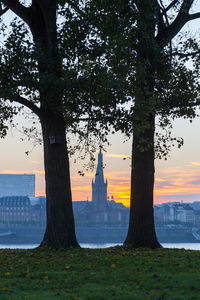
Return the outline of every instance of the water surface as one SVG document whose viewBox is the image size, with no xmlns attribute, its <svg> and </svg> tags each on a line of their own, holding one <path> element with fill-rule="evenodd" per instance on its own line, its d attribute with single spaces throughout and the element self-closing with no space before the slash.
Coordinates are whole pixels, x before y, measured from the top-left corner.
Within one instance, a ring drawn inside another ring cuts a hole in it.
<svg viewBox="0 0 200 300">
<path fill-rule="evenodd" d="M 191 250 L 200 250 L 200 243 L 162 243 L 162 246 L 165 248 L 173 248 Z M 0 249 L 31 249 L 35 248 L 39 246 L 38 244 L 20 245 L 12 245 L 0 244 Z M 123 245 L 121 244 L 114 244 L 109 243 L 99 244 L 87 243 L 89 244 L 84 243 L 79 245 L 84 248 L 89 248 L 93 249 L 98 248 L 105 248 L 112 247 L 118 245 Z"/>
</svg>

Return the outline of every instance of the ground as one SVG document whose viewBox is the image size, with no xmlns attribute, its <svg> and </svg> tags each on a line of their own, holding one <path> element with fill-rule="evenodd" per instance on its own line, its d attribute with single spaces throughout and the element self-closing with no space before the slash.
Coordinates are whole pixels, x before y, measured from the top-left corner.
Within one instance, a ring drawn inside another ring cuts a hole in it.
<svg viewBox="0 0 200 300">
<path fill-rule="evenodd" d="M 59 250 L 56 251 L 47 249 L 19 250 L 0 250 L 0 300 L 7 300 L 23 299 L 32 300 L 52 300 L 75 299 L 84 300 L 93 299 L 97 300 L 110 299 L 159 299 L 163 300 L 180 299 L 200 299 L 200 251 L 193 251 L 181 249 L 161 249 L 157 250 L 141 249 L 132 249 L 121 247 L 114 247 L 107 249 L 81 249 Z"/>
</svg>

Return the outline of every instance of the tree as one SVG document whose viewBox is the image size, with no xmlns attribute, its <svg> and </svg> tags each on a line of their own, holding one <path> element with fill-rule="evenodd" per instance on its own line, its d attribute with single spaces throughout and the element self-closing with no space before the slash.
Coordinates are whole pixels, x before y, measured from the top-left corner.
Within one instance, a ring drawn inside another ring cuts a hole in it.
<svg viewBox="0 0 200 300">
<path fill-rule="evenodd" d="M 131 192 L 131 200 L 130 221 L 128 233 L 125 243 L 137 247 L 141 246 L 155 248 L 160 246 L 157 240 L 154 228 L 153 209 L 154 164 L 154 143 L 155 121 L 156 113 L 159 113 L 159 106 L 158 99 L 156 95 L 157 86 L 156 85 L 157 77 L 162 76 L 160 67 L 167 67 L 165 59 L 163 64 L 163 57 L 170 59 L 170 54 L 166 55 L 164 52 L 167 46 L 180 31 L 187 22 L 200 17 L 200 13 L 192 14 L 188 14 L 194 1 L 172 1 L 167 7 L 158 1 L 150 1 L 146 4 L 136 1 L 138 13 L 138 32 L 142 35 L 138 37 L 138 47 L 137 54 L 138 66 L 136 66 L 136 86 L 138 90 L 135 96 L 135 117 L 141 119 L 141 108 L 145 113 L 145 123 L 142 130 L 142 141 L 141 138 L 141 129 L 138 134 L 135 130 L 133 134 L 132 159 Z M 182 90 L 186 91 L 187 100 L 191 100 L 190 97 L 195 100 L 196 93 L 192 94 L 186 83 L 186 85 Z M 168 115 L 173 108 L 178 106 L 173 103 L 174 96 L 177 93 L 172 93 L 171 101 L 168 105 Z M 167 16 L 171 8 L 176 10 L 176 17 L 170 22 Z M 183 94 L 180 88 L 181 84 L 175 92 L 181 92 L 179 96 L 179 105 L 186 106 L 180 96 Z M 168 86 L 166 73 L 164 72 L 165 85 Z M 163 101 L 160 106 L 166 106 L 167 102 Z M 179 80 L 187 82 L 180 75 Z M 169 67 L 168 70 L 172 71 L 172 67 Z"/>
<path fill-rule="evenodd" d="M 174 114 L 194 116 L 193 106 L 197 104 L 197 76 L 187 69 L 183 61 L 173 56 L 176 51 L 171 41 L 177 36 L 186 23 L 200 17 L 200 13 L 189 14 L 194 1 L 190 0 L 175 0 L 168 3 L 157 0 L 141 2 L 137 1 L 120 1 L 120 5 L 94 1 L 94 6 L 97 12 L 95 21 L 102 35 L 102 39 L 108 44 L 106 55 L 107 62 L 116 74 L 124 74 L 127 80 L 127 98 L 132 104 L 128 112 L 122 109 L 120 117 L 113 121 L 115 127 L 133 137 L 132 152 L 131 187 L 130 222 L 125 244 L 135 247 L 149 247 L 154 248 L 161 247 L 155 234 L 153 210 L 154 168 L 155 148 L 162 149 L 163 153 L 159 153 L 159 157 L 167 153 L 168 147 L 165 143 L 169 137 L 161 137 L 157 135 L 158 143 L 155 147 L 155 117 L 159 116 L 161 128 L 170 124 L 169 116 Z M 110 19 L 113 24 L 113 20 L 117 21 L 114 33 L 108 25 Z M 160 145 L 164 143 L 164 150 Z M 181 138 L 178 145 L 182 144 Z"/>
<path fill-rule="evenodd" d="M 75 234 L 72 206 L 69 165 L 67 150 L 65 130 L 65 122 L 61 107 L 62 107 L 62 92 L 59 85 L 60 79 L 62 75 L 62 61 L 59 53 L 57 28 L 56 19 L 57 1 L 40 1 L 34 0 L 30 6 L 26 7 L 18 1 L 3 1 L 3 4 L 23 20 L 30 30 L 32 34 L 35 48 L 38 53 L 37 61 L 39 76 L 39 81 L 37 86 L 33 86 L 38 92 L 37 98 L 39 99 L 40 106 L 35 102 L 30 100 L 23 96 L 24 93 L 20 92 L 20 87 L 15 85 L 11 86 L 12 91 L 8 95 L 4 92 L 5 98 L 21 104 L 27 107 L 39 117 L 42 128 L 42 133 L 44 144 L 44 157 L 46 186 L 47 208 L 47 222 L 46 231 L 41 245 L 45 246 L 58 248 L 77 247 L 78 245 Z M 30 74 L 27 80 L 27 86 L 25 83 L 21 86 L 25 89 L 30 88 L 29 82 Z M 31 67 L 36 67 L 36 62 Z M 11 79 L 14 82 L 16 78 Z M 19 52 L 16 54 L 16 58 Z"/>
<path fill-rule="evenodd" d="M 1 61 L 0 68 L 1 75 L 0 82 L 0 94 L 2 106 L 5 112 L 6 103 L 17 103 L 28 108 L 38 117 L 41 124 L 44 150 L 44 157 L 46 188 L 47 212 L 47 222 L 46 231 L 41 246 L 56 248 L 78 247 L 75 234 L 71 192 L 69 163 L 66 136 L 66 132 L 79 133 L 79 139 L 87 139 L 90 132 L 97 133 L 96 121 L 102 119 L 102 132 L 105 128 L 103 118 L 103 109 L 113 112 L 116 100 L 113 77 L 103 59 L 103 49 L 97 39 L 97 35 L 94 28 L 90 28 L 89 19 L 86 12 L 87 5 L 81 2 L 65 1 L 34 0 L 26 6 L 17 0 L 5 0 L 3 11 L 10 10 L 18 16 L 11 23 L 11 29 L 9 34 L 5 35 L 5 23 L 2 27 L 4 45 L 0 50 L 0 57 Z M 109 86 L 103 94 L 105 83 Z M 80 119 L 85 125 L 79 125 Z M 14 106 L 15 111 L 18 108 Z"/>
<path fill-rule="evenodd" d="M 135 95 L 134 121 L 138 119 L 137 124 L 143 118 L 140 131 L 133 130 L 132 163 L 131 186 L 131 197 L 130 222 L 125 244 L 131 245 L 135 247 L 147 247 L 156 248 L 161 246 L 157 240 L 154 228 L 153 207 L 154 166 L 154 145 L 155 119 L 156 113 L 159 113 L 159 103 L 157 102 L 156 87 L 157 77 L 160 77 L 161 72 L 160 67 L 166 68 L 166 61 L 163 62 L 163 57 L 170 59 L 170 54 L 166 55 L 165 50 L 174 37 L 176 36 L 187 22 L 193 19 L 200 17 L 200 13 L 194 14 L 189 14 L 190 9 L 194 1 L 172 1 L 169 5 L 164 7 L 160 1 L 150 1 L 146 4 L 136 1 L 138 16 L 138 31 L 141 35 L 138 38 L 137 60 L 136 71 L 136 84 L 137 92 Z M 172 21 L 169 23 L 167 15 L 171 8 L 178 12 Z M 175 105 L 171 102 L 168 106 L 168 115 L 170 112 L 170 105 L 172 110 Z M 165 84 L 168 79 L 164 72 Z M 164 100 L 161 105 L 167 105 Z M 179 105 L 183 99 L 179 98 Z M 168 70 L 173 70 L 169 66 Z M 187 98 L 189 99 L 189 92 Z M 141 112 L 143 108 L 144 113 Z"/>
</svg>

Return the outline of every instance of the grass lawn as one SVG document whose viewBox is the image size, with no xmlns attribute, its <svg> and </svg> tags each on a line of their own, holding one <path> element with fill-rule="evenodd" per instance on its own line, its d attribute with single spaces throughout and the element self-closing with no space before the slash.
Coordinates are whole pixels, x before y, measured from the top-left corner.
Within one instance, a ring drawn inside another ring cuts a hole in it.
<svg viewBox="0 0 200 300">
<path fill-rule="evenodd" d="M 41 300 L 86 299 L 93 299 L 97 300 L 110 299 L 178 299 L 200 299 L 200 251 L 196 251 L 172 249 L 165 249 L 153 250 L 143 249 L 131 250 L 127 248 L 119 247 L 105 249 L 76 249 L 53 251 L 46 249 L 20 250 L 10 250 L 6 249 L 0 250 L 0 300 L 8 299 L 12 300 L 19 299 Z"/>
</svg>

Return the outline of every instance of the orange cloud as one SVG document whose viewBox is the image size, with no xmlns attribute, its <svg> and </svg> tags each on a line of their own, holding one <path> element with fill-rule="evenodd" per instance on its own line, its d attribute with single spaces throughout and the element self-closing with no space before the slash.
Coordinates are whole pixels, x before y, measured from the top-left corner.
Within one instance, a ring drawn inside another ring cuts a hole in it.
<svg viewBox="0 0 200 300">
<path fill-rule="evenodd" d="M 0 172 L 3 174 L 33 174 L 33 172 L 22 171 L 14 170 L 4 170 Z"/>
<path fill-rule="evenodd" d="M 200 162 L 191 162 L 189 163 L 193 166 L 200 166 Z"/>
<path fill-rule="evenodd" d="M 127 207 L 129 205 L 130 191 L 130 186 L 129 188 L 130 181 L 130 177 L 129 172 L 125 171 L 119 171 L 117 172 L 105 172 L 104 176 L 105 177 L 103 178 L 108 180 L 108 196 L 114 196 L 115 201 L 124 203 Z M 87 198 L 92 201 L 92 178 L 94 179 L 95 178 L 94 173 L 86 173 L 85 176 L 72 176 L 72 196 L 74 201 L 86 200 Z"/>
<path fill-rule="evenodd" d="M 44 175 L 45 173 L 45 171 L 43 170 L 34 170 L 33 172 L 37 174 L 41 174 Z"/>
<path fill-rule="evenodd" d="M 42 160 L 38 161 L 32 160 L 31 163 L 34 164 L 42 164 L 44 162 Z"/>
<path fill-rule="evenodd" d="M 36 192 L 36 197 L 42 196 L 46 196 L 45 190 L 43 189 L 37 189 Z"/>
<path fill-rule="evenodd" d="M 130 158 L 132 157 L 130 155 L 116 154 L 108 153 L 103 155 L 106 157 L 113 158 L 131 159 Z"/>
<path fill-rule="evenodd" d="M 165 180 L 163 182 L 159 181 L 155 182 L 155 195 L 156 201 L 165 197 L 165 199 L 173 199 L 173 195 L 176 200 L 178 195 L 183 198 L 186 197 L 191 199 L 191 201 L 200 195 L 200 169 L 194 168 L 200 164 L 198 162 L 194 162 L 189 164 L 184 167 L 180 167 L 180 166 L 159 171 L 159 177 Z"/>
<path fill-rule="evenodd" d="M 156 177 L 155 180 L 155 182 L 165 182 L 165 179 Z"/>
<path fill-rule="evenodd" d="M 167 201 L 167 199 L 178 199 L 179 196 L 183 198 L 191 195 L 191 199 L 196 199 L 200 193 L 200 168 L 195 168 L 200 165 L 200 162 L 191 162 L 191 163 L 182 167 L 179 166 L 171 168 L 160 170 L 156 173 L 154 194 L 155 196 L 155 203 L 162 201 Z M 106 172 L 106 168 L 104 171 L 104 178 L 108 180 L 108 196 L 114 196 L 115 202 L 121 202 L 128 207 L 130 204 L 130 183 L 131 179 L 130 176 L 131 170 L 129 169 L 126 171 L 120 171 Z M 94 172 L 85 173 L 85 176 L 81 176 L 77 175 L 71 177 L 72 189 L 72 197 L 74 201 L 86 200 L 88 198 L 90 201 L 92 197 L 92 187 L 91 185 L 92 181 L 95 177 L 95 169 Z M 40 179 L 38 182 L 37 195 L 44 194 L 44 189 L 43 191 L 40 185 Z M 35 173 L 42 175 L 45 172 L 41 170 L 36 170 Z M 22 171 L 8 171 L 11 173 L 15 172 L 20 174 L 27 173 Z M 120 156 L 117 153 L 116 156 Z"/>
</svg>

